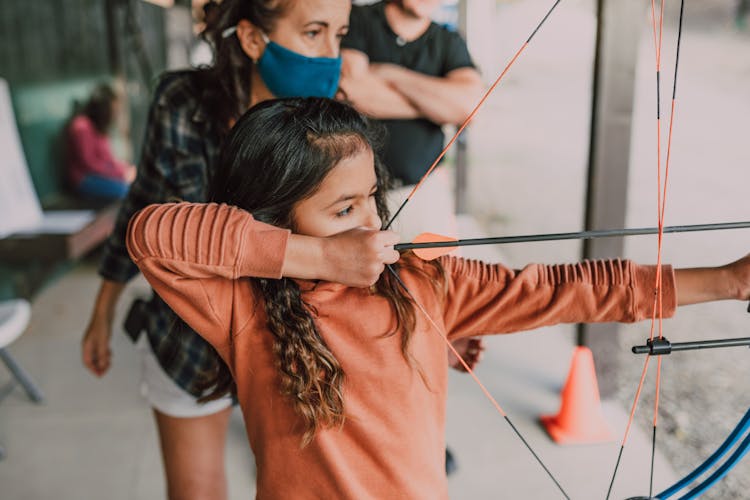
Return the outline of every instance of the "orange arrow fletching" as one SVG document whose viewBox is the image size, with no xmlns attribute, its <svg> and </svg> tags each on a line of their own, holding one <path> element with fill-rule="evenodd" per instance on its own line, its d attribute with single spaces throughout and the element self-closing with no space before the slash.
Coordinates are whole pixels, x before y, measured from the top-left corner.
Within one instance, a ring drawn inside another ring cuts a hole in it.
<svg viewBox="0 0 750 500">
<path fill-rule="evenodd" d="M 436 259 L 457 249 L 459 246 L 445 246 L 447 247 L 423 248 L 413 249 L 413 252 L 420 258 L 428 261 Z M 422 233 L 413 240 L 413 243 L 446 242 L 453 242 L 458 240 L 456 238 L 430 233 Z"/>
</svg>

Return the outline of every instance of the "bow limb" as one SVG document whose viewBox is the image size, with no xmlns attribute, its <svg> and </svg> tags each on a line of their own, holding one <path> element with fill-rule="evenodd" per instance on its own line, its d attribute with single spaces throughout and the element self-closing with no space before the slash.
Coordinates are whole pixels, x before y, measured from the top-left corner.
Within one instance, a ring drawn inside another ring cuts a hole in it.
<svg viewBox="0 0 750 500">
<path fill-rule="evenodd" d="M 750 408 L 723 443 L 718 447 L 716 451 L 695 469 L 677 482 L 657 495 L 661 499 L 667 499 L 682 490 L 696 480 L 704 473 L 717 464 L 721 458 L 725 455 L 747 434 L 747 435 L 727 461 L 710 476 L 689 492 L 684 498 L 692 498 L 702 493 L 725 475 L 744 455 L 748 450 L 750 443 Z"/>
</svg>

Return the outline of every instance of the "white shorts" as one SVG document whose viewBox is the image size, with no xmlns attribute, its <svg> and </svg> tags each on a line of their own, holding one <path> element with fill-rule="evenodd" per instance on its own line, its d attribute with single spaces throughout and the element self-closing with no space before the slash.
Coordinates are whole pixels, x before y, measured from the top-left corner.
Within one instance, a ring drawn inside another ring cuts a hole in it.
<svg viewBox="0 0 750 500">
<path fill-rule="evenodd" d="M 198 403 L 195 397 L 180 387 L 165 373 L 153 352 L 145 332 L 143 332 L 136 344 L 136 348 L 140 354 L 142 362 L 141 379 L 141 392 L 143 396 L 153 408 L 166 415 L 181 418 L 201 417 L 213 414 L 232 406 L 232 398 L 228 394 L 220 399 L 202 403 Z"/>
</svg>

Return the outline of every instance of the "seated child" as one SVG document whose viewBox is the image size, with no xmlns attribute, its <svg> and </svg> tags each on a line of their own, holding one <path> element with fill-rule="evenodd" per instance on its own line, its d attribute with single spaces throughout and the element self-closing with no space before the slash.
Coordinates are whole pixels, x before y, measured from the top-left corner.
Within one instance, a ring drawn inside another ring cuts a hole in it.
<svg viewBox="0 0 750 500">
<path fill-rule="evenodd" d="M 68 179 L 75 192 L 86 198 L 120 199 L 124 197 L 135 176 L 136 171 L 134 166 L 118 160 L 112 155 L 108 134 L 120 107 L 120 101 L 112 88 L 103 83 L 93 91 L 82 111 L 73 117 L 66 130 L 67 148 L 66 154 Z"/>
<path fill-rule="evenodd" d="M 322 98 L 271 100 L 251 108 L 236 124 L 223 146 L 210 204 L 169 204 L 148 206 L 130 221 L 128 251 L 153 287 L 182 318 L 216 348 L 226 365 L 217 376 L 217 388 L 233 381 L 257 465 L 257 499 L 362 498 L 446 499 L 448 494 L 443 458 L 447 375 L 446 340 L 526 330 L 562 322 L 637 321 L 651 317 L 657 268 L 624 260 L 590 261 L 566 265 L 531 264 L 521 270 L 449 256 L 425 263 L 411 253 L 400 255 L 393 248 L 399 236 L 379 229 L 387 218 L 382 168 L 374 152 L 370 122 L 347 105 Z M 678 305 L 715 300 L 750 298 L 750 255 L 718 268 L 676 269 L 663 265 L 663 313 L 670 317 Z M 386 265 L 391 265 L 409 292 L 396 280 Z"/>
</svg>

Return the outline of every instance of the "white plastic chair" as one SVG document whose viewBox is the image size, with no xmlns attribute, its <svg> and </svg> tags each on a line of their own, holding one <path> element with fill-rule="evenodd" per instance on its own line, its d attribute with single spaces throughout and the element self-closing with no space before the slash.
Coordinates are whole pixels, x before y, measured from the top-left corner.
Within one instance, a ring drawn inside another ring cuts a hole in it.
<svg viewBox="0 0 750 500">
<path fill-rule="evenodd" d="M 8 384 L 0 390 L 0 402 L 9 395 L 17 384 L 21 385 L 30 399 L 38 404 L 44 400 L 42 393 L 29 376 L 5 348 L 15 340 L 25 331 L 30 319 L 31 308 L 29 302 L 23 299 L 0 301 L 0 357 L 14 377 Z M 0 446 L 0 461 L 5 455 L 4 449 Z"/>
</svg>

